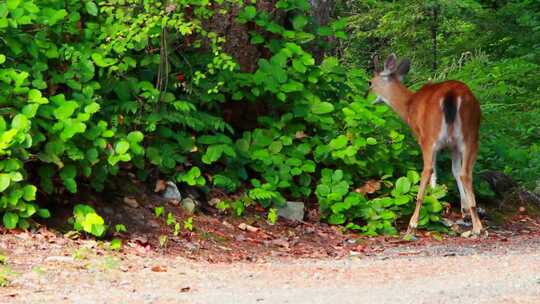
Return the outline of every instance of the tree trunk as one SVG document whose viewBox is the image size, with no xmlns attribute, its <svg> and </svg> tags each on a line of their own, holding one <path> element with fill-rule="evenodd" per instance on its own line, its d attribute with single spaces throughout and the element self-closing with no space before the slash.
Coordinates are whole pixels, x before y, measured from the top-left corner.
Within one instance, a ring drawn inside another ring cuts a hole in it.
<svg viewBox="0 0 540 304">
<path fill-rule="evenodd" d="M 257 63 L 258 59 L 267 57 L 269 55 L 267 51 L 264 47 L 251 44 L 249 32 L 257 28 L 251 21 L 246 24 L 239 24 L 236 20 L 240 9 L 235 3 L 227 7 L 228 13 L 225 15 L 217 14 L 205 25 L 211 30 L 226 38 L 223 46 L 223 50 L 237 60 L 241 70 L 244 72 L 254 72 L 257 68 Z M 276 0 L 258 0 L 255 6 L 258 11 L 265 11 L 277 19 L 279 23 L 283 22 L 285 16 L 284 12 L 275 9 Z"/>
<path fill-rule="evenodd" d="M 312 7 L 311 14 L 319 24 L 324 25 L 328 24 L 331 18 L 332 8 L 333 10 L 333 1 L 331 0 L 311 0 L 310 2 Z"/>
<path fill-rule="evenodd" d="M 316 22 L 322 26 L 327 25 L 330 21 L 332 16 L 333 6 L 333 0 L 310 0 L 311 8 L 311 15 L 316 21 Z M 320 47 L 313 47 L 312 53 L 315 58 L 316 62 L 321 62 L 324 56 L 324 49 Z M 332 39 L 332 37 L 328 37 L 327 39 Z"/>
</svg>

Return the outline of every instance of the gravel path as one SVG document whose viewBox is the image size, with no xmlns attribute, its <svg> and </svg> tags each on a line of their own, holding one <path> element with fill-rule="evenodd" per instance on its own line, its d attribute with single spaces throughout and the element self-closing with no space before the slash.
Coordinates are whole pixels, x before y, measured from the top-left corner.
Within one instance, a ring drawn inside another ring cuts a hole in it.
<svg viewBox="0 0 540 304">
<path fill-rule="evenodd" d="M 77 260 L 67 257 L 45 258 L 37 256 L 19 267 L 14 260 L 14 268 L 21 272 L 10 287 L 0 289 L 0 303 L 240 303 L 468 303 L 540 303 L 540 240 L 534 240 L 525 243 L 498 247 L 494 250 L 485 251 L 472 248 L 425 248 L 420 252 L 412 252 L 404 247 L 389 254 L 374 257 L 356 256 L 335 260 L 280 259 L 257 263 L 213 264 L 157 255 L 147 256 L 119 256 L 99 255 Z"/>
</svg>

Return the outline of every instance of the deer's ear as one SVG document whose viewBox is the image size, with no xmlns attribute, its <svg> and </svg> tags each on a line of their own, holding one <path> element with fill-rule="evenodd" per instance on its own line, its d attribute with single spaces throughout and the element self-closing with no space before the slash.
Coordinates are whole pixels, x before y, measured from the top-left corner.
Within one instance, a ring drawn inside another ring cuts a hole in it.
<svg viewBox="0 0 540 304">
<path fill-rule="evenodd" d="M 403 59 L 397 68 L 396 71 L 397 76 L 401 79 L 402 77 L 408 73 L 410 69 L 411 62 L 408 58 L 404 58 L 406 59 Z"/>
<path fill-rule="evenodd" d="M 375 73 L 377 73 L 381 72 L 381 70 L 379 62 L 379 57 L 376 53 L 374 56 L 373 54 L 372 61 Z"/>
<path fill-rule="evenodd" d="M 386 74 L 390 74 L 392 73 L 396 70 L 397 64 L 397 58 L 395 54 L 393 53 L 389 55 L 384 64 L 384 72 L 388 73 Z"/>
</svg>

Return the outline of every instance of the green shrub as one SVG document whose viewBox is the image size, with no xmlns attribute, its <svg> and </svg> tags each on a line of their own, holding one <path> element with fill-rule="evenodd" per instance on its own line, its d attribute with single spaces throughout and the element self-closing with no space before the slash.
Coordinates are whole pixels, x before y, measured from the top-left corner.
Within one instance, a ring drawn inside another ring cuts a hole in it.
<svg viewBox="0 0 540 304">
<path fill-rule="evenodd" d="M 73 226 L 76 231 L 83 231 L 97 237 L 102 237 L 106 232 L 108 227 L 105 223 L 103 218 L 90 206 L 82 204 L 78 204 L 74 206 L 73 213 Z"/>
<path fill-rule="evenodd" d="M 0 93 L 3 103 L 0 125 L 0 192 L 0 207 L 6 227 L 28 227 L 28 217 L 36 214 L 47 217 L 47 211 L 34 202 L 37 185 L 45 193 L 77 192 L 82 182 L 99 191 L 103 190 L 108 177 L 123 170 L 131 170 L 144 180 L 152 170 L 174 179 L 185 187 L 216 188 L 241 195 L 230 205 L 239 216 L 253 200 L 268 208 L 282 205 L 287 199 L 318 200 L 323 218 L 331 223 L 344 224 L 367 233 L 395 233 L 394 223 L 412 207 L 414 187 L 404 192 L 403 179 L 389 197 L 384 189 L 380 199 L 362 196 L 353 190 L 368 180 L 385 176 L 399 176 L 416 167 L 417 150 L 408 145 L 403 126 L 385 107 L 374 107 L 363 97 L 368 76 L 364 70 L 344 68 L 337 58 L 329 56 L 319 63 L 308 50 L 314 46 L 325 48 L 329 36 L 345 38 L 343 19 L 321 27 L 309 15 L 309 2 L 304 0 L 279 0 L 276 9 L 286 11 L 292 22 L 290 27 L 277 22 L 271 14 L 239 1 L 176 1 L 164 6 L 162 1 L 115 0 L 110 1 L 38 0 L 24 2 L 15 0 L 0 4 L 0 33 L 7 43 L 0 45 Z M 242 72 L 234 59 L 223 50 L 224 38 L 206 26 L 215 18 L 219 18 L 232 6 L 242 7 L 236 21 L 251 28 L 251 42 L 268 53 L 260 59 L 253 73 Z M 223 120 L 222 106 L 226 103 L 263 103 L 266 107 L 253 127 L 234 128 Z M 76 205 L 74 228 L 100 237 L 107 230 L 103 220 L 88 206 Z M 440 210 L 426 200 L 422 220 L 425 227 L 436 221 Z"/>
</svg>

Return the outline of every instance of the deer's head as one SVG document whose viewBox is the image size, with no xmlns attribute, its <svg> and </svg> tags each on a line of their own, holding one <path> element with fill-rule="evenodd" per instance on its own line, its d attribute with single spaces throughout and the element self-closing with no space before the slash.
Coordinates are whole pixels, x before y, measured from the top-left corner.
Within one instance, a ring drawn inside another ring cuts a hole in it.
<svg viewBox="0 0 540 304">
<path fill-rule="evenodd" d="M 397 58 L 395 54 L 391 54 L 385 61 L 383 69 L 380 68 L 378 56 L 373 57 L 374 71 L 374 75 L 369 84 L 369 91 L 377 95 L 377 97 L 374 103 L 381 103 L 383 102 L 393 107 L 394 95 L 400 92 L 401 84 L 402 77 L 407 74 L 410 68 L 410 60 L 406 58 L 401 61 L 398 66 L 397 62 Z"/>
</svg>

